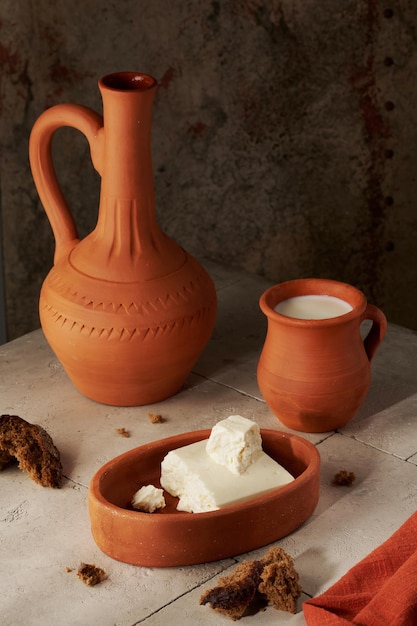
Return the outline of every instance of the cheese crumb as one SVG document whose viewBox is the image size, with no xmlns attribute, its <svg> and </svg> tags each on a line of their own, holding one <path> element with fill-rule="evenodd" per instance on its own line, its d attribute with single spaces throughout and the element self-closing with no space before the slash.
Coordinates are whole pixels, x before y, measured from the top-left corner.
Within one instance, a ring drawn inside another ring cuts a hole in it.
<svg viewBox="0 0 417 626">
<path fill-rule="evenodd" d="M 137 510 L 144 512 L 151 513 L 160 508 L 164 508 L 166 505 L 163 493 L 163 489 L 159 489 L 152 485 L 147 485 L 140 488 L 134 495 L 131 502 L 133 507 Z"/>
</svg>

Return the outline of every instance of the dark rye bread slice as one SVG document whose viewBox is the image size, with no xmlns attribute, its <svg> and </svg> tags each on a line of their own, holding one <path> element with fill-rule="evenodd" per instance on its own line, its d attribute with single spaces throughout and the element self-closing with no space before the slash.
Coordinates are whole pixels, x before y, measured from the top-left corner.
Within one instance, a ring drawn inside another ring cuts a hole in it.
<svg viewBox="0 0 417 626">
<path fill-rule="evenodd" d="M 220 578 L 217 586 L 207 591 L 200 599 L 200 604 L 208 604 L 216 611 L 229 617 L 234 620 L 240 619 L 254 600 L 261 580 L 261 573 L 264 565 L 259 561 L 254 561 L 250 562 L 244 561 L 234 569 L 233 573 L 227 576 Z"/>
<path fill-rule="evenodd" d="M 50 436 L 41 426 L 30 423 L 18 416 L 12 415 L 0 415 L 0 470 L 13 461 L 17 461 L 20 469 L 24 471 L 38 484 L 48 487 L 59 488 L 62 480 L 62 467 L 59 453 Z"/>
</svg>

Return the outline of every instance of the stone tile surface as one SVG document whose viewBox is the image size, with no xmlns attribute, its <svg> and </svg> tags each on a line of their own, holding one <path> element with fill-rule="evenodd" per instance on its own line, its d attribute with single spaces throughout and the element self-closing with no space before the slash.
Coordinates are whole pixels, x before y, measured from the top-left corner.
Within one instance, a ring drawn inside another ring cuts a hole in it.
<svg viewBox="0 0 417 626">
<path fill-rule="evenodd" d="M 47 428 L 61 452 L 65 477 L 61 490 L 41 489 L 15 466 L 0 472 L 0 611 L 2 626 L 58 624 L 65 626 L 130 626 L 141 623 L 153 626 L 175 623 L 220 625 L 231 622 L 198 602 L 201 593 L 215 584 L 218 577 L 244 559 L 262 557 L 266 548 L 215 563 L 165 569 L 136 567 L 114 561 L 102 553 L 95 544 L 90 531 L 87 504 L 87 489 L 94 472 L 105 462 L 131 448 L 186 431 L 211 428 L 217 421 L 235 412 L 256 420 L 262 427 L 288 431 L 271 412 L 256 389 L 256 363 L 264 339 L 265 325 L 256 300 L 267 284 L 255 278 L 213 267 L 219 298 L 219 317 L 213 338 L 181 391 L 170 399 L 152 406 L 125 408 L 102 406 L 82 396 L 72 385 L 39 330 L 0 347 L 0 413 L 13 413 Z M 318 446 L 322 461 L 320 499 L 316 510 L 301 528 L 278 542 L 294 559 L 304 592 L 295 617 L 270 608 L 254 617 L 246 617 L 247 623 L 303 625 L 302 601 L 326 589 L 355 564 L 390 536 L 417 509 L 417 377 L 413 360 L 417 347 L 417 334 L 392 325 L 373 363 L 371 390 L 357 415 L 339 432 L 317 434 L 297 433 Z M 75 574 L 80 561 L 95 563 L 107 571 L 108 579 L 92 589 L 82 584 Z M 356 479 L 351 487 L 335 487 L 331 481 L 340 468 L 355 472 Z M 152 425 L 148 413 L 160 413 L 165 421 Z M 125 428 L 131 437 L 120 437 L 116 428 Z"/>
</svg>

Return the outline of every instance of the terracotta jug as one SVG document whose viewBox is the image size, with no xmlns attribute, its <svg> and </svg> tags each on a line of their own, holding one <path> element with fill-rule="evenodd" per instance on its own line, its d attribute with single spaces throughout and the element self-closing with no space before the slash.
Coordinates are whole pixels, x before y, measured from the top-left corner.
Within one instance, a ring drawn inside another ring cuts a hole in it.
<svg viewBox="0 0 417 626">
<path fill-rule="evenodd" d="M 209 339 L 215 323 L 217 302 L 214 284 L 204 268 L 160 229 L 156 217 L 151 156 L 151 115 L 157 83 L 151 76 L 132 72 L 122 72 L 103 77 L 99 82 L 103 105 L 103 117 L 86 107 L 68 104 L 57 105 L 45 111 L 34 124 L 30 139 L 30 160 L 34 181 L 53 230 L 56 245 L 54 265 L 43 284 L 40 296 L 40 319 L 45 336 L 73 383 L 83 394 L 101 403 L 123 406 L 143 405 L 165 399 L 180 389 Z M 51 143 L 55 131 L 62 126 L 69 126 L 83 132 L 89 143 L 93 165 L 101 176 L 101 190 L 97 225 L 91 233 L 80 241 L 74 221 L 56 177 L 51 150 Z"/>
<path fill-rule="evenodd" d="M 364 294 L 353 286 L 337 281 L 313 278 L 289 281 L 271 287 L 260 297 L 260 306 L 268 321 L 267 335 L 260 357 L 257 371 L 258 385 L 267 405 L 283 424 L 294 430 L 313 433 L 329 431 L 342 427 L 351 419 L 362 403 L 369 389 L 371 376 L 370 363 L 386 332 L 387 324 L 385 316 L 379 308 L 367 302 Z M 349 311 L 326 319 L 300 319 L 277 312 L 275 308 L 284 300 L 305 295 L 324 295 L 343 300 Z M 364 320 L 371 320 L 372 324 L 366 337 L 362 338 L 361 325 Z"/>
</svg>

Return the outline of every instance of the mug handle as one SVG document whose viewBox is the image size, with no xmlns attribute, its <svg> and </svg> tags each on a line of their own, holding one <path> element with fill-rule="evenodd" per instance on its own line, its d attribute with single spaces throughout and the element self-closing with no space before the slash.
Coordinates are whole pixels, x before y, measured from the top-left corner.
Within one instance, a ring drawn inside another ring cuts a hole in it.
<svg viewBox="0 0 417 626">
<path fill-rule="evenodd" d="M 33 177 L 39 196 L 49 220 L 55 239 L 55 263 L 79 242 L 76 225 L 70 210 L 61 190 L 54 167 L 52 155 L 52 139 L 55 131 L 64 126 L 72 127 L 84 134 L 89 144 L 91 156 L 94 167 L 101 176 L 101 161 L 103 137 L 103 118 L 92 110 L 85 106 L 74 104 L 60 104 L 52 107 L 43 112 L 35 123 L 32 129 L 29 142 L 29 158 Z"/>
<path fill-rule="evenodd" d="M 368 319 L 372 321 L 372 325 L 367 335 L 364 340 L 364 347 L 369 361 L 371 361 L 384 337 L 387 330 L 387 320 L 385 314 L 376 306 L 372 304 L 367 304 L 367 306 L 361 317 L 361 322 Z"/>
</svg>

